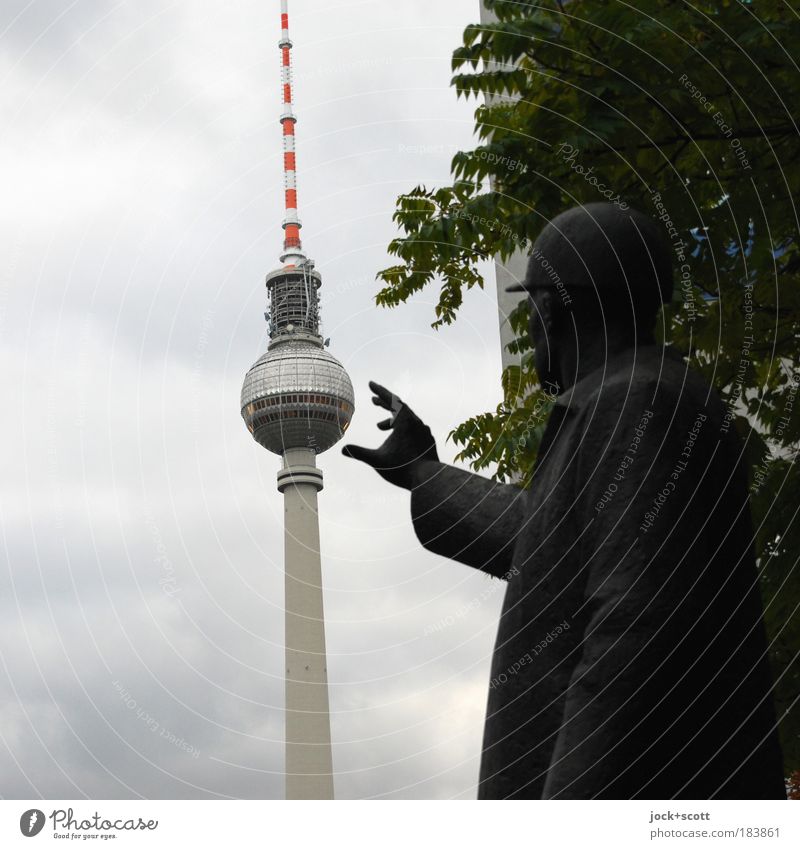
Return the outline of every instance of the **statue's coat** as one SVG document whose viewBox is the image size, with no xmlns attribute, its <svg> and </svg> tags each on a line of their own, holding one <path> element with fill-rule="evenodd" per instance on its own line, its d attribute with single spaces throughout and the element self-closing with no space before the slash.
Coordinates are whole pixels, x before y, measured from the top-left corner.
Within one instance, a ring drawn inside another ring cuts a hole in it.
<svg viewBox="0 0 800 849">
<path fill-rule="evenodd" d="M 482 754 L 479 796 L 483 798 L 782 798 L 784 793 L 747 496 L 739 441 L 718 397 L 681 359 L 657 346 L 624 351 L 559 397 L 549 417 L 532 486 L 527 492 L 431 461 L 426 482 L 412 492 L 411 508 L 416 533 L 427 548 L 508 581 L 494 655 Z"/>
</svg>

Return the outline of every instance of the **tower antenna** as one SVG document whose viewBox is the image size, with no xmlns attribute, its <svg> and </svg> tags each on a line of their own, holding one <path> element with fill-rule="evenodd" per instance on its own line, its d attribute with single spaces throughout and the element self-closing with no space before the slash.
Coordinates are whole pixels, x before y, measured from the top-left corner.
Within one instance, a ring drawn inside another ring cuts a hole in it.
<svg viewBox="0 0 800 849">
<path fill-rule="evenodd" d="M 284 238 L 281 261 L 291 266 L 300 265 L 305 258 L 301 243 L 300 230 L 302 226 L 298 216 L 297 198 L 295 133 L 296 118 L 293 107 L 291 50 L 293 46 L 289 34 L 288 0 L 281 0 L 281 38 L 279 44 L 281 52 L 281 77 L 283 106 L 280 120 L 282 127 L 285 206 L 285 214 L 283 222 Z"/>
</svg>

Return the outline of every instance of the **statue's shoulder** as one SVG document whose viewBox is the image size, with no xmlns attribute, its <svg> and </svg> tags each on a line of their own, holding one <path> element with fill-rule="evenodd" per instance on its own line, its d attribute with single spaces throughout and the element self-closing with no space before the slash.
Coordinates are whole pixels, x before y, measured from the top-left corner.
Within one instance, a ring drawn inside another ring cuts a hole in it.
<svg viewBox="0 0 800 849">
<path fill-rule="evenodd" d="M 711 419 L 723 419 L 724 408 L 717 394 L 700 373 L 689 366 L 684 357 L 670 347 L 652 345 L 629 351 L 608 361 L 606 368 L 588 379 L 581 401 L 583 406 L 599 413 L 640 415 L 643 409 L 658 408 L 672 413 L 679 409 L 689 411 L 703 409 Z"/>
</svg>

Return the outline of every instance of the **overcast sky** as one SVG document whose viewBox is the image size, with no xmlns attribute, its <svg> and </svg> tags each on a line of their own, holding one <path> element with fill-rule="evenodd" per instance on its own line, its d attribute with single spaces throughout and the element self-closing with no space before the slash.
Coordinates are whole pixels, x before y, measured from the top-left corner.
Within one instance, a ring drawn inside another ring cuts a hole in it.
<svg viewBox="0 0 800 849">
<path fill-rule="evenodd" d="M 238 405 L 242 376 L 266 346 L 264 274 L 276 266 L 281 243 L 282 187 L 279 100 L 278 1 L 4 0 L 0 25 L 2 233 L 0 300 L 3 567 L 0 580 L 0 794 L 6 797 L 281 797 L 283 790 L 283 645 L 282 502 L 274 483 L 279 460 L 254 444 L 241 421 Z M 469 295 L 458 327 L 432 331 L 434 291 L 393 312 L 374 307 L 375 272 L 387 265 L 394 199 L 403 189 L 446 181 L 453 149 L 472 146 L 472 103 L 458 102 L 449 86 L 451 54 L 465 25 L 478 20 L 478 0 L 331 2 L 292 1 L 300 204 L 305 247 L 321 271 L 324 330 L 356 388 L 356 414 L 348 438 L 372 446 L 381 439 L 366 382 L 372 377 L 395 389 L 434 428 L 442 459 L 451 461 L 456 449 L 444 440 L 451 426 L 499 402 L 500 357 L 493 283 Z M 500 583 L 423 551 L 412 532 L 407 497 L 335 449 L 319 458 L 326 484 L 320 502 L 336 789 L 338 797 L 474 798 L 490 658 L 502 593 Z"/>
</svg>

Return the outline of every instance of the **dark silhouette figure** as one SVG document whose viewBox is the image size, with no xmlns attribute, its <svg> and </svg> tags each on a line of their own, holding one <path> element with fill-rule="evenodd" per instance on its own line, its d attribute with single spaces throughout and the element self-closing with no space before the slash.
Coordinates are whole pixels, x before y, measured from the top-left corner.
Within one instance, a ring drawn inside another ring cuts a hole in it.
<svg viewBox="0 0 800 849">
<path fill-rule="evenodd" d="M 672 294 L 671 254 L 656 223 L 642 214 L 605 203 L 568 210 L 547 225 L 535 243 L 523 286 L 531 298 L 531 334 L 540 382 L 555 395 L 529 490 L 497 483 L 441 463 L 429 428 L 391 392 L 372 382 L 373 401 L 393 414 L 377 426 L 390 434 L 377 450 L 346 445 L 344 454 L 370 464 L 386 481 L 411 490 L 411 512 L 416 533 L 425 548 L 508 581 L 492 666 L 479 786 L 479 798 L 785 798 L 741 447 L 726 409 L 714 391 L 673 352 L 655 344 L 654 327 L 658 309 Z"/>
</svg>

